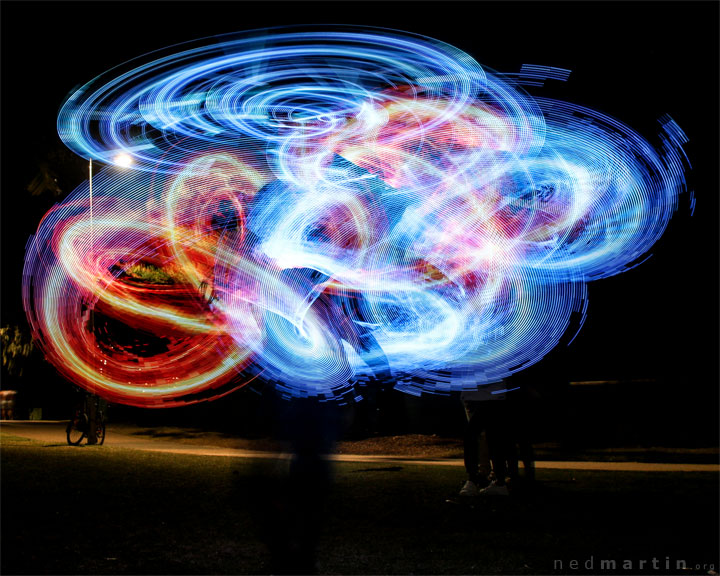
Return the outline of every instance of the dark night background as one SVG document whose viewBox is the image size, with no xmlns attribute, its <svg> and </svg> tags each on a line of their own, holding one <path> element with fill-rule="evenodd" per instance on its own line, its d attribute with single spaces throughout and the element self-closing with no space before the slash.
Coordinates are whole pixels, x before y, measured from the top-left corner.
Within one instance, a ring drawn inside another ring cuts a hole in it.
<svg viewBox="0 0 720 576">
<path fill-rule="evenodd" d="M 66 96 L 75 88 L 117 64 L 174 43 L 222 33 L 287 24 L 361 24 L 394 28 L 427 35 L 457 46 L 488 67 L 503 72 L 517 72 L 524 63 L 554 66 L 573 70 L 567 83 L 549 81 L 545 88 L 532 93 L 563 99 L 600 110 L 626 123 L 657 145 L 658 117 L 669 113 L 690 138 L 686 151 L 694 167 L 687 180 L 698 201 L 691 218 L 686 194 L 662 239 L 652 249 L 653 256 L 641 266 L 614 278 L 590 283 L 588 319 L 573 344 L 542 365 L 543 373 L 562 372 L 567 380 L 650 380 L 644 384 L 629 384 L 610 393 L 614 404 L 640 390 L 649 400 L 645 407 L 664 406 L 656 418 L 669 418 L 665 425 L 672 429 L 700 426 L 704 434 L 717 434 L 718 396 L 718 91 L 718 2 L 506 2 L 363 2 L 359 3 L 139 2 L 2 2 L 2 181 L 2 325 L 24 323 L 20 289 L 25 242 L 56 199 L 48 192 L 34 197 L 26 189 L 50 154 L 60 148 L 55 125 L 56 115 Z M 58 174 L 58 185 L 66 195 L 82 180 L 84 163 L 69 160 Z M 636 400 L 636 409 L 643 409 L 643 400 Z"/>
</svg>

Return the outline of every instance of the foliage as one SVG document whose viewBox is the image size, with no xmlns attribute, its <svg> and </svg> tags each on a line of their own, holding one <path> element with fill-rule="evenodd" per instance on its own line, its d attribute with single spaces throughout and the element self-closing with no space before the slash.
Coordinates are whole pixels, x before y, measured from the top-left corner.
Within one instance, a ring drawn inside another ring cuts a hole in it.
<svg viewBox="0 0 720 576">
<path fill-rule="evenodd" d="M 127 268 L 124 272 L 128 276 L 133 280 L 155 284 L 176 284 L 179 280 L 178 273 L 170 269 L 160 268 L 151 264 L 145 263 L 137 263 Z"/>
<path fill-rule="evenodd" d="M 23 369 L 25 360 L 32 353 L 34 346 L 31 337 L 27 334 L 17 325 L 13 326 L 7 325 L 0 329 L 0 341 L 2 345 L 2 365 L 7 371 L 10 376 L 22 377 Z"/>
<path fill-rule="evenodd" d="M 88 162 L 68 149 L 59 139 L 54 138 L 52 142 L 43 141 L 38 147 L 41 152 L 36 156 L 35 161 L 37 171 L 33 179 L 27 184 L 26 189 L 33 196 L 56 199 L 75 188 L 88 178 Z"/>
</svg>

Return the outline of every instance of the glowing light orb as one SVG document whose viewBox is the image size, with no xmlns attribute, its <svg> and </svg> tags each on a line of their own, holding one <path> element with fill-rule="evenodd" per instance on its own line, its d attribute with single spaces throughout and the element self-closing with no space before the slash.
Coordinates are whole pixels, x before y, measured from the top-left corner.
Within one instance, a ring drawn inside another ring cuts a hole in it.
<svg viewBox="0 0 720 576">
<path fill-rule="evenodd" d="M 121 153 L 116 156 L 113 160 L 114 164 L 117 166 L 125 168 L 129 167 L 133 163 L 133 159 L 130 155 L 125 153 Z"/>
<path fill-rule="evenodd" d="M 171 406 L 225 395 L 257 377 L 272 381 L 289 396 L 346 397 L 357 379 L 392 378 L 400 389 L 413 393 L 470 389 L 499 380 L 542 359 L 568 330 L 572 313 L 583 316 L 587 308 L 586 282 L 618 274 L 639 262 L 663 232 L 685 186 L 684 135 L 671 119 L 663 118 L 660 144 L 654 147 L 626 125 L 598 112 L 561 101 L 529 97 L 521 82 L 567 78 L 568 71 L 534 66 L 515 76 L 492 72 L 455 47 L 424 37 L 381 30 L 348 28 L 310 32 L 278 30 L 220 37 L 178 46 L 112 70 L 71 94 L 57 118 L 60 137 L 77 154 L 132 169 L 101 172 L 93 181 L 93 221 L 86 184 L 47 214 L 27 248 L 23 293 L 28 319 L 46 355 L 67 378 L 114 401 L 143 406 Z"/>
</svg>

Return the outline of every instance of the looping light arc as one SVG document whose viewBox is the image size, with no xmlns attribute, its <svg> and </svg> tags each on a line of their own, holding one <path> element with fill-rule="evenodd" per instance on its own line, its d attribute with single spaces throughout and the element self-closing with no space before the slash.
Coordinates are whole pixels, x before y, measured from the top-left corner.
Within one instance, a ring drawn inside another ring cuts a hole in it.
<svg viewBox="0 0 720 576">
<path fill-rule="evenodd" d="M 453 46 L 421 36 L 378 29 L 340 28 L 308 31 L 278 29 L 214 38 L 154 53 L 108 72 L 71 94 L 58 115 L 58 129 L 63 142 L 81 156 L 109 164 L 93 181 L 92 200 L 86 183 L 46 215 L 27 247 L 23 296 L 28 319 L 48 359 L 69 379 L 116 402 L 142 406 L 170 406 L 217 398 L 259 377 L 273 383 L 289 396 L 353 397 L 357 380 L 392 379 L 398 388 L 413 394 L 473 389 L 502 379 L 541 360 L 568 331 L 573 317 L 580 326 L 587 310 L 587 282 L 618 274 L 640 262 L 664 231 L 685 187 L 684 134 L 669 117 L 663 117 L 660 144 L 654 147 L 628 126 L 599 112 L 565 102 L 529 96 L 522 85 L 567 79 L 569 71 L 528 65 L 516 75 L 493 73 Z M 127 159 L 125 170 L 111 164 L 118 156 Z"/>
</svg>

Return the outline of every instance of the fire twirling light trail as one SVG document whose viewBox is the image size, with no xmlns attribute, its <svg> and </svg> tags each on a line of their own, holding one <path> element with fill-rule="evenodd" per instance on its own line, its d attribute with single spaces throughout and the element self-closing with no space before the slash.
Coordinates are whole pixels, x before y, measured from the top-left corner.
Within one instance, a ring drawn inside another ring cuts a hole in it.
<svg viewBox="0 0 720 576">
<path fill-rule="evenodd" d="M 672 120 L 664 117 L 658 146 L 654 147 L 626 125 L 595 111 L 561 101 L 530 97 L 521 85 L 567 78 L 568 71 L 529 65 L 513 76 L 488 71 L 455 47 L 424 37 L 378 29 L 338 28 L 305 32 L 281 29 L 222 37 L 176 46 L 115 68 L 72 93 L 58 115 L 61 139 L 80 156 L 109 164 L 122 153 L 133 159 L 129 170 L 108 166 L 93 181 L 93 219 L 87 185 L 82 185 L 46 215 L 27 247 L 23 299 L 32 328 L 46 355 L 67 378 L 116 402 L 142 406 L 170 406 L 220 397 L 258 377 L 275 384 L 285 395 L 348 398 L 357 379 L 392 378 L 400 389 L 413 393 L 471 389 L 506 377 L 542 359 L 569 329 L 572 314 L 583 318 L 587 307 L 586 282 L 617 274 L 637 264 L 663 232 L 685 187 L 684 135 Z"/>
</svg>

